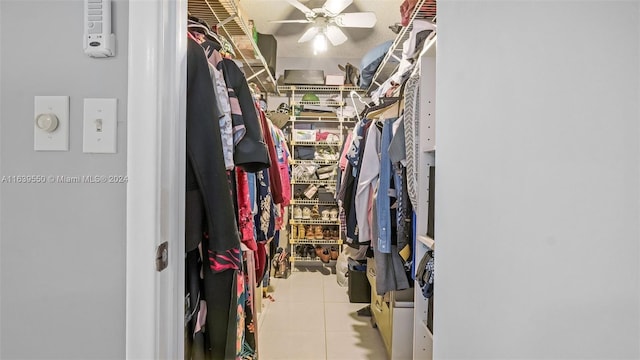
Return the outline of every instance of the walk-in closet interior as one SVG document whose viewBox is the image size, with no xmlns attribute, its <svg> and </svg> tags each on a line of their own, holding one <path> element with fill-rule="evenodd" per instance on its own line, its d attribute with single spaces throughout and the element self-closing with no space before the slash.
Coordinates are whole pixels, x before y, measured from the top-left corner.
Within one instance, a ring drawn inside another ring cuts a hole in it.
<svg viewBox="0 0 640 360">
<path fill-rule="evenodd" d="M 433 199 L 435 160 L 435 64 L 437 24 L 436 0 L 375 1 L 251 1 L 189 0 L 188 9 L 187 151 L 188 155 L 186 222 L 187 233 L 185 355 L 188 359 L 214 358 L 265 359 L 427 359 L 432 357 L 435 242 L 433 232 Z M 204 113 L 220 122 L 208 121 L 208 130 L 196 125 Z M 218 147 L 200 154 L 205 143 L 221 143 Z M 203 138 L 214 130 L 214 139 Z M 219 185 L 206 185 L 215 178 Z"/>
<path fill-rule="evenodd" d="M 483 359 L 640 359 L 640 1 L 620 0 L 95 0 L 0 0 L 0 359 L 376 360 Z"/>
</svg>

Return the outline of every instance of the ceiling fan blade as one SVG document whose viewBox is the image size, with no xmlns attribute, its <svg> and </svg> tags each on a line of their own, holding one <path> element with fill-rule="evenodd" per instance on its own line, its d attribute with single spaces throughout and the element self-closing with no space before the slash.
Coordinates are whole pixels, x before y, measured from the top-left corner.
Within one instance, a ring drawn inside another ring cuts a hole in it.
<svg viewBox="0 0 640 360">
<path fill-rule="evenodd" d="M 311 21 L 307 20 L 272 20 L 268 22 L 271 23 L 311 23 Z"/>
<path fill-rule="evenodd" d="M 347 40 L 347 37 L 342 30 L 338 27 L 334 25 L 330 24 L 329 26 L 328 24 L 326 31 L 326 35 L 330 42 L 335 46 L 339 45 L 343 43 Z"/>
<path fill-rule="evenodd" d="M 314 26 L 305 31 L 307 32 L 305 32 L 298 40 L 298 43 L 300 43 L 308 41 L 315 37 L 315 35 L 319 33 L 320 29 L 318 27 Z"/>
<path fill-rule="evenodd" d="M 357 13 L 346 13 L 340 14 L 334 18 L 335 24 L 341 27 L 371 28 L 376 25 L 377 19 L 375 13 L 371 12 L 359 12 Z"/>
<path fill-rule="evenodd" d="M 333 14 L 338 14 L 348 7 L 353 1 L 354 0 L 327 0 L 323 6 L 321 7 L 324 9 L 329 12 Z"/>
<path fill-rule="evenodd" d="M 313 11 L 303 4 L 296 0 L 285 0 L 289 3 L 300 10 L 301 11 L 306 15 L 314 15 L 315 13 Z"/>
</svg>

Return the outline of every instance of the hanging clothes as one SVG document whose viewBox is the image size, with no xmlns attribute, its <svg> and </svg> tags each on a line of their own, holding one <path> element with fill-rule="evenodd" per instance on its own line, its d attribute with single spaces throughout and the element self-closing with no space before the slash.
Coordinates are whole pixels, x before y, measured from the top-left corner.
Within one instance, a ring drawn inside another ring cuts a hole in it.
<svg viewBox="0 0 640 360">
<path fill-rule="evenodd" d="M 233 60 L 224 58 L 217 65 L 218 69 L 222 71 L 228 88 L 228 92 L 231 105 L 232 115 L 232 120 L 234 128 L 241 126 L 245 127 L 246 133 L 236 145 L 234 153 L 234 161 L 236 165 L 241 167 L 248 172 L 256 172 L 269 167 L 271 163 L 269 155 L 258 113 L 249 87 L 243 73 Z"/>
<path fill-rule="evenodd" d="M 275 146 L 278 166 L 281 182 L 283 203 L 281 205 L 284 207 L 289 206 L 291 198 L 291 183 L 290 185 L 291 177 L 289 167 L 289 161 L 290 153 L 286 142 L 286 138 L 282 130 L 270 123 Z"/>
<path fill-rule="evenodd" d="M 271 193 L 274 204 L 281 204 L 284 202 L 283 195 L 282 182 L 278 165 L 278 161 L 275 144 L 271 130 L 270 122 L 266 117 L 265 113 L 260 108 L 258 112 L 264 138 L 267 148 L 271 166 L 268 168 Z"/>
<path fill-rule="evenodd" d="M 248 178 L 247 173 L 239 167 L 235 169 L 237 193 L 238 213 L 239 225 L 242 243 L 247 246 L 250 250 L 255 251 L 257 248 L 254 229 L 254 215 L 252 212 L 252 206 Z"/>
<path fill-rule="evenodd" d="M 419 119 L 420 115 L 419 92 L 420 84 L 419 69 L 420 65 L 418 65 L 405 84 L 404 95 L 405 102 L 404 113 L 405 124 L 404 128 L 406 151 L 407 193 L 414 208 L 418 206 L 417 191 L 417 181 L 419 164 L 418 162 Z"/>
<path fill-rule="evenodd" d="M 256 254 L 256 280 L 261 283 L 266 268 L 267 254 L 265 245 L 270 238 L 274 236 L 275 230 L 274 204 L 271 196 L 269 171 L 265 169 L 256 174 L 256 200 L 258 209 L 254 219 L 256 234 L 256 239 L 258 243 Z"/>
<path fill-rule="evenodd" d="M 187 103 L 186 132 L 187 158 L 185 219 L 186 253 L 185 271 L 190 285 L 185 288 L 185 307 L 191 316 L 185 323 L 186 353 L 192 359 L 225 359 L 235 357 L 234 335 L 237 328 L 235 301 L 237 294 L 233 285 L 237 280 L 239 248 L 240 243 L 231 190 L 224 161 L 220 119 L 224 116 L 218 105 L 206 55 L 202 47 L 190 36 L 187 51 Z"/>
<path fill-rule="evenodd" d="M 413 209 L 412 205 L 408 198 L 407 183 L 406 156 L 405 133 L 404 129 L 406 117 L 403 115 L 399 120 L 394 123 L 393 132 L 393 137 L 389 149 L 389 155 L 393 168 L 394 183 L 396 187 L 397 215 L 397 244 L 400 255 L 407 266 L 411 260 L 412 252 L 412 221 L 411 216 Z"/>
<path fill-rule="evenodd" d="M 235 136 L 232 124 L 231 110 L 231 106 L 228 95 L 227 88 L 222 72 L 215 67 L 222 58 L 218 51 L 210 47 L 210 52 L 208 58 L 210 72 L 216 93 L 216 100 L 223 115 L 219 121 L 220 125 L 224 159 L 227 170 L 232 170 L 234 167 L 233 155 L 235 146 L 244 134 L 243 131 L 240 135 L 237 128 Z"/>
<path fill-rule="evenodd" d="M 364 145 L 361 160 L 361 169 L 359 173 L 354 202 L 355 204 L 355 213 L 359 230 L 359 234 L 360 242 L 366 241 L 370 241 L 377 238 L 372 237 L 371 230 L 371 225 L 368 219 L 369 209 L 369 202 L 370 192 L 376 188 L 378 178 L 380 171 L 380 154 L 379 154 L 381 134 L 377 126 L 371 125 L 367 129 L 366 142 Z"/>
<path fill-rule="evenodd" d="M 379 169 L 377 197 L 376 196 L 377 206 L 378 238 L 377 236 L 378 245 L 377 250 L 383 253 L 391 253 L 391 219 L 390 212 L 391 204 L 390 197 L 392 196 L 391 177 L 391 162 L 388 150 L 392 137 L 392 124 L 396 119 L 393 118 L 384 120 L 382 130 L 379 153 Z"/>
<path fill-rule="evenodd" d="M 203 281 L 201 248 L 197 248 L 190 251 L 186 252 L 185 261 L 185 319 L 184 354 L 185 359 L 205 360 L 205 350 L 207 347 L 205 344 L 204 327 L 206 322 L 206 312 L 207 308 L 206 303 L 201 293 L 203 286 Z"/>
<path fill-rule="evenodd" d="M 222 71 L 222 62 L 224 58 L 219 51 L 214 51 L 209 58 L 209 62 L 213 64 L 217 71 L 216 76 L 222 76 L 222 81 L 225 85 L 225 89 L 216 89 L 225 94 L 221 97 L 229 102 L 229 111 L 232 123 L 233 145 L 236 146 L 243 139 L 246 134 L 246 126 L 244 125 L 244 121 L 242 117 L 242 113 L 235 91 L 227 86 L 224 78 L 224 74 Z"/>
<path fill-rule="evenodd" d="M 238 298 L 238 313 L 243 315 L 237 317 L 239 331 L 237 339 L 237 354 L 236 359 L 245 360 L 253 360 L 257 359 L 257 333 L 254 308 L 254 295 L 255 278 L 253 274 L 254 270 L 254 253 L 247 248 L 243 249 L 244 259 L 243 273 L 239 289 L 241 292 Z"/>
<path fill-rule="evenodd" d="M 209 75 L 208 63 L 203 50 L 194 40 L 188 39 L 187 66 L 187 122 L 186 126 L 187 146 L 187 190 L 200 190 L 205 218 L 206 230 L 211 237 L 210 249 L 220 251 L 231 249 L 239 246 L 239 237 L 233 209 L 233 205 L 227 179 L 222 151 L 221 138 L 219 124 L 216 120 L 221 117 L 221 113 L 212 100 L 215 94 Z"/>
</svg>

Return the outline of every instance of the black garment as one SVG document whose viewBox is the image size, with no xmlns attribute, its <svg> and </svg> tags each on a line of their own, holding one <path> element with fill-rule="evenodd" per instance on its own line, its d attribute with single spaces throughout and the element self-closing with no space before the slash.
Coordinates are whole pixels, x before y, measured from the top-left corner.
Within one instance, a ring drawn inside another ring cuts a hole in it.
<svg viewBox="0 0 640 360">
<path fill-rule="evenodd" d="M 222 272 L 215 273 L 210 270 L 208 266 L 208 261 L 205 261 L 204 278 L 205 285 L 204 290 L 207 307 L 206 327 L 211 348 L 211 359 L 218 360 L 228 359 L 233 360 L 236 354 L 235 348 L 237 319 L 230 314 L 236 314 L 237 301 L 236 290 L 236 274 L 237 270 L 226 270 Z"/>
<path fill-rule="evenodd" d="M 204 207 L 201 195 L 198 190 L 187 190 L 185 198 L 185 252 L 189 252 L 197 249 L 198 245 L 202 241 L 206 226 L 204 212 Z"/>
<path fill-rule="evenodd" d="M 187 67 L 187 116 L 186 120 L 187 168 L 187 190 L 197 189 L 201 192 L 206 218 L 207 230 L 210 239 L 216 239 L 209 243 L 210 249 L 216 251 L 224 251 L 238 247 L 240 243 L 231 196 L 229 189 L 223 155 L 220 130 L 218 120 L 221 113 L 216 104 L 213 83 L 210 76 L 208 63 L 203 50 L 194 40 L 188 38 Z"/>
<path fill-rule="evenodd" d="M 184 358 L 187 360 L 195 360 L 204 359 L 203 355 L 206 350 L 202 341 L 202 331 L 195 332 L 198 314 L 200 310 L 201 290 L 203 285 L 200 276 L 200 271 L 202 264 L 200 257 L 199 250 L 197 249 L 186 252 L 185 267 L 185 327 Z"/>
<path fill-rule="evenodd" d="M 402 192 L 397 195 L 402 197 L 403 224 L 397 224 L 403 227 L 398 229 L 398 241 L 397 239 L 398 249 L 402 251 L 407 245 L 413 254 L 413 248 L 412 233 L 413 225 L 412 218 L 413 208 L 408 196 L 406 168 L 402 167 Z M 411 256 L 408 259 L 402 258 L 406 262 L 411 260 Z"/>
<path fill-rule="evenodd" d="M 235 147 L 234 156 L 234 163 L 245 171 L 254 173 L 271 166 L 268 150 L 264 138 L 254 100 L 244 75 L 240 69 L 233 60 L 224 58 L 218 65 L 218 70 L 222 70 L 227 88 L 234 91 L 229 92 L 230 97 L 237 97 L 242 113 L 242 117 L 232 116 L 233 126 L 244 125 L 246 129 L 246 134 Z"/>
</svg>

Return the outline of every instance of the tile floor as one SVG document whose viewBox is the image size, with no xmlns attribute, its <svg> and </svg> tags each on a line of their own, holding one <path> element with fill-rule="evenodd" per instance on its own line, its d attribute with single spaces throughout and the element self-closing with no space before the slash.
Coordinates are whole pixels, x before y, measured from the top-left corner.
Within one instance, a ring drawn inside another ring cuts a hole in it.
<svg viewBox="0 0 640 360">
<path fill-rule="evenodd" d="M 349 303 L 347 287 L 341 287 L 337 284 L 336 275 L 331 273 L 330 268 L 310 267 L 294 271 L 288 279 L 270 279 L 273 292 L 269 292 L 275 301 L 263 300 L 262 312 L 259 317 L 258 332 L 259 360 L 300 360 L 304 359 L 323 360 L 387 360 L 386 351 L 378 330 L 371 327 L 370 317 L 359 317 L 356 312 L 368 304 Z"/>
</svg>

